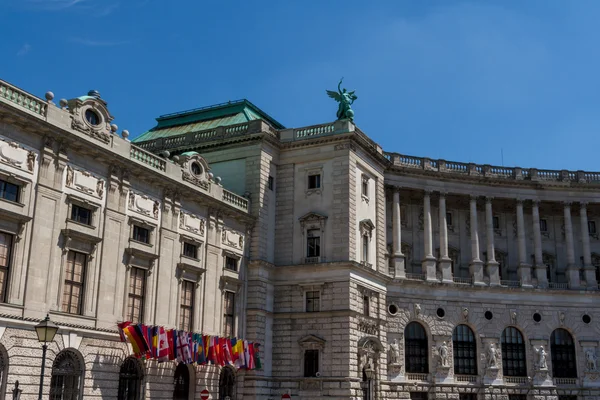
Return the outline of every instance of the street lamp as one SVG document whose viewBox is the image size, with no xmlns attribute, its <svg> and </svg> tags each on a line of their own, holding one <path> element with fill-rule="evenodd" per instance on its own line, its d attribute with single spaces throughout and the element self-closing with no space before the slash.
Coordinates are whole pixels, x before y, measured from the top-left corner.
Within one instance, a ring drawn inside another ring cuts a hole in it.
<svg viewBox="0 0 600 400">
<path fill-rule="evenodd" d="M 375 372 L 371 363 L 370 362 L 365 366 L 364 370 L 364 374 L 367 381 L 367 391 L 366 396 L 364 396 L 365 400 L 369 400 L 373 399 L 373 393 L 372 381 L 375 375 Z"/>
<path fill-rule="evenodd" d="M 43 342 L 43 346 L 42 363 L 40 380 L 39 393 L 39 400 L 42 400 L 43 385 L 45 366 L 45 362 L 47 346 L 47 342 L 52 342 L 56 333 L 58 332 L 59 327 L 51 321 L 48 314 L 47 314 L 46 318 L 37 325 L 35 327 L 39 342 Z"/>
</svg>

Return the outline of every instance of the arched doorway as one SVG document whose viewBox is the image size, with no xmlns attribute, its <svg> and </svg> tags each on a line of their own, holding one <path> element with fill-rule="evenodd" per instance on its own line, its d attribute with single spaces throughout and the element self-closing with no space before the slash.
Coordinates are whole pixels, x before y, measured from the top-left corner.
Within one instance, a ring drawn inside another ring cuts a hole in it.
<svg viewBox="0 0 600 400">
<path fill-rule="evenodd" d="M 122 364 L 120 370 L 119 379 L 118 400 L 140 400 L 142 397 L 142 391 L 143 369 L 138 359 L 129 356 Z"/>
<path fill-rule="evenodd" d="M 220 371 L 219 382 L 219 400 L 235 400 L 236 386 L 236 380 L 235 371 L 231 368 L 225 367 Z"/>
<path fill-rule="evenodd" d="M 74 349 L 65 349 L 58 354 L 53 362 L 49 400 L 77 400 L 81 398 L 81 393 L 83 385 L 84 366 L 82 362 L 82 358 Z"/>
<path fill-rule="evenodd" d="M 358 352 L 359 366 L 358 370 L 361 380 L 362 400 L 373 400 L 377 399 L 377 387 L 380 353 L 384 351 L 384 347 L 383 346 L 377 337 L 364 337 L 358 341 Z"/>
<path fill-rule="evenodd" d="M 174 383 L 173 400 L 188 400 L 190 391 L 190 374 L 189 369 L 187 365 L 183 363 L 179 363 L 175 371 L 174 379 Z"/>
</svg>

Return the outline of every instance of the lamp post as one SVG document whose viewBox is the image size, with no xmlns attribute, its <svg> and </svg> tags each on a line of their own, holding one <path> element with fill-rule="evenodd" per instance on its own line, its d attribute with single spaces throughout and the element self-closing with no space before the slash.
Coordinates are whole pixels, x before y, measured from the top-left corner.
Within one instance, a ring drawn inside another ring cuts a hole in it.
<svg viewBox="0 0 600 400">
<path fill-rule="evenodd" d="M 373 394 L 372 381 L 375 375 L 375 371 L 370 363 L 368 363 L 366 367 L 364 369 L 364 373 L 365 377 L 367 380 L 367 390 L 368 396 L 366 400 L 372 400 L 373 398 Z"/>
<path fill-rule="evenodd" d="M 51 321 L 48 314 L 47 314 L 46 318 L 37 325 L 36 324 L 35 328 L 38 338 L 38 340 L 43 343 L 42 363 L 41 370 L 39 392 L 39 400 L 42 400 L 43 386 L 44 375 L 45 369 L 45 362 L 47 347 L 47 342 L 52 342 L 56 333 L 58 332 L 59 327 Z"/>
</svg>

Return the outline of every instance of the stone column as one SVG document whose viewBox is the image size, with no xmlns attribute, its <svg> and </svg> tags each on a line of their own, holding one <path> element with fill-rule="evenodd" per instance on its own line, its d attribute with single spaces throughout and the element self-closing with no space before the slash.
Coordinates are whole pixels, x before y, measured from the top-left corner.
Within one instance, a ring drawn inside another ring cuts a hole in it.
<svg viewBox="0 0 600 400">
<path fill-rule="evenodd" d="M 564 216 L 565 238 L 567 261 L 567 274 L 569 286 L 571 288 L 580 288 L 580 281 L 579 268 L 575 263 L 573 230 L 571 216 L 571 203 L 565 201 L 564 206 Z"/>
<path fill-rule="evenodd" d="M 584 271 L 586 283 L 587 287 L 597 287 L 597 284 L 594 265 L 592 265 L 590 245 L 589 232 L 588 228 L 587 207 L 587 203 L 583 202 L 580 205 L 580 218 L 581 230 L 583 253 Z"/>
<path fill-rule="evenodd" d="M 535 200 L 534 199 L 532 207 L 532 223 L 534 243 L 534 264 L 535 274 L 538 282 L 538 286 L 544 288 L 548 286 L 547 273 L 547 266 L 543 262 L 541 233 L 540 229 L 539 206 L 539 201 Z"/>
<path fill-rule="evenodd" d="M 447 283 L 453 283 L 452 268 L 452 261 L 448 255 L 448 239 L 447 228 L 446 205 L 446 194 L 442 192 L 439 199 L 439 221 L 440 243 L 440 258 L 438 262 L 438 267 L 442 276 L 442 282 Z"/>
<path fill-rule="evenodd" d="M 437 281 L 436 272 L 436 260 L 433 255 L 432 242 L 433 241 L 432 234 L 431 208 L 430 205 L 430 192 L 425 190 L 424 199 L 424 258 L 422 262 L 422 271 L 425 275 L 427 281 Z"/>
<path fill-rule="evenodd" d="M 486 267 L 490 281 L 490 286 L 500 286 L 499 265 L 495 258 L 494 229 L 493 224 L 492 197 L 486 197 L 486 228 L 487 250 L 487 263 Z"/>
<path fill-rule="evenodd" d="M 394 188 L 393 197 L 393 202 L 392 206 L 393 210 L 393 219 L 392 223 L 393 227 L 393 254 L 395 270 L 395 278 L 405 278 L 405 258 L 402 252 L 401 245 L 401 216 L 400 193 L 398 188 Z"/>
<path fill-rule="evenodd" d="M 526 287 L 531 287 L 531 265 L 527 261 L 526 241 L 525 234 L 525 229 L 523 207 L 523 199 L 517 199 L 516 211 L 517 213 L 517 225 L 518 247 L 518 259 L 519 257 L 518 272 L 521 286 Z"/>
<path fill-rule="evenodd" d="M 470 265 L 470 271 L 474 285 L 484 285 L 483 278 L 483 263 L 480 258 L 478 226 L 477 213 L 477 196 L 471 196 L 470 203 L 470 217 L 471 243 L 472 259 Z"/>
</svg>

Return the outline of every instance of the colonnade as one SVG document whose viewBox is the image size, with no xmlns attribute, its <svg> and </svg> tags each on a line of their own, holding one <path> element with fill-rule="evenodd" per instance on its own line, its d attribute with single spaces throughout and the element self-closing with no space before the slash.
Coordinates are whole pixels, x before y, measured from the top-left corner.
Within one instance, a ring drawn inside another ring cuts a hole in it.
<svg viewBox="0 0 600 400">
<path fill-rule="evenodd" d="M 438 192 L 439 198 L 439 259 L 435 258 L 433 252 L 433 235 L 431 211 L 431 191 L 425 191 L 423 198 L 423 248 L 422 271 L 426 281 L 440 281 L 447 283 L 453 283 L 452 262 L 448 255 L 448 237 L 446 203 L 446 193 Z M 501 286 L 499 264 L 495 258 L 495 238 L 492 203 L 493 197 L 485 197 L 485 228 L 487 259 L 485 263 L 480 259 L 480 238 L 478 223 L 478 210 L 477 203 L 479 196 L 471 195 L 470 200 L 470 231 L 471 257 L 469 269 L 473 285 L 479 286 L 488 285 L 484 280 L 484 267 L 489 277 L 489 286 Z M 533 200 L 531 208 L 534 247 L 533 266 L 528 263 L 523 199 L 516 199 L 517 240 L 518 258 L 518 274 L 521 287 L 532 287 L 532 267 L 537 279 L 537 287 L 548 287 L 547 266 L 543 263 L 542 246 L 542 237 L 540 225 L 539 200 Z M 573 229 L 571 215 L 571 202 L 564 202 L 564 225 L 567 260 L 566 273 L 570 288 L 576 289 L 581 287 L 580 276 L 580 267 L 575 263 Z M 400 192 L 397 187 L 393 192 L 393 254 L 395 266 L 395 278 L 406 278 L 405 258 L 402 252 L 402 230 Z M 589 288 L 597 285 L 595 271 L 592 262 L 588 229 L 587 204 L 582 202 L 580 206 L 580 217 L 583 257 L 584 278 Z"/>
</svg>

